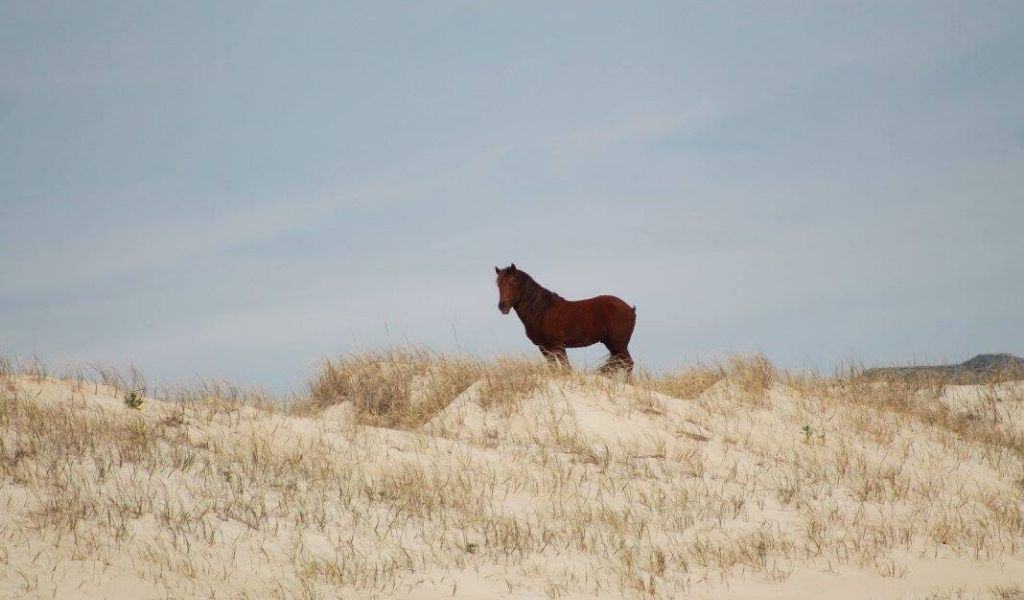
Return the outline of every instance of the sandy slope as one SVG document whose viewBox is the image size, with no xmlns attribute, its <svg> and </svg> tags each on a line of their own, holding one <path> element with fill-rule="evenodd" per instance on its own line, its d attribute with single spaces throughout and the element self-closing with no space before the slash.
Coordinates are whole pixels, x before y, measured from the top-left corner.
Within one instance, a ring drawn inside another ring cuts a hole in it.
<svg viewBox="0 0 1024 600">
<path fill-rule="evenodd" d="M 953 386 L 894 411 L 880 406 L 871 390 L 845 391 L 773 383 L 767 390 L 746 389 L 736 381 L 721 380 L 694 399 L 678 399 L 600 377 L 551 377 L 510 402 L 494 404 L 483 381 L 473 385 L 418 431 L 402 431 L 359 425 L 347 403 L 308 418 L 206 398 L 179 405 L 148 400 L 141 411 L 126 409 L 117 390 L 88 383 L 14 378 L 0 391 L 0 597 L 362 597 L 435 598 L 637 597 L 778 598 L 1017 597 L 1023 584 L 1024 462 L 1011 441 L 1021 434 L 1024 388 L 1018 383 L 993 387 Z M 980 420 L 1004 437 L 991 440 L 970 424 Z M 929 412 L 928 401 L 945 405 L 941 422 Z M 969 415 L 961 432 L 948 415 Z"/>
</svg>

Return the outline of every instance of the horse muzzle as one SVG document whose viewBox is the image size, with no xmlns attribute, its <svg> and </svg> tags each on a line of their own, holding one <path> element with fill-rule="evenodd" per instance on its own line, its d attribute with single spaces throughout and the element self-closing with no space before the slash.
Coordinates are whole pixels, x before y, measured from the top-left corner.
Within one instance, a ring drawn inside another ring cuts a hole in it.
<svg viewBox="0 0 1024 600">
<path fill-rule="evenodd" d="M 506 315 L 510 312 L 510 306 L 499 302 L 498 307 L 499 311 L 503 314 Z"/>
</svg>

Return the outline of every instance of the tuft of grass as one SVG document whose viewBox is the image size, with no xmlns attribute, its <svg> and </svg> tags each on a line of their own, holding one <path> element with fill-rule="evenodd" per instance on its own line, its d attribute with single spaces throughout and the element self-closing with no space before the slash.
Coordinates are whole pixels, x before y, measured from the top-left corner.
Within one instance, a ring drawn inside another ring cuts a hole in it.
<svg viewBox="0 0 1024 600">
<path fill-rule="evenodd" d="M 346 402 L 351 402 L 360 421 L 365 424 L 394 428 L 415 428 L 437 413 L 481 376 L 482 370 L 479 362 L 468 358 L 438 355 L 422 348 L 397 348 L 343 356 L 335 360 L 325 360 L 316 377 L 309 385 L 308 407 L 315 410 Z"/>
<path fill-rule="evenodd" d="M 482 367 L 479 372 L 482 382 L 479 399 L 480 405 L 486 410 L 497 410 L 507 414 L 515 412 L 521 400 L 540 390 L 542 385 L 556 373 L 545 361 L 510 357 L 499 359 Z"/>
<path fill-rule="evenodd" d="M 129 408 L 137 410 L 140 410 L 143 404 L 144 395 L 142 390 L 130 390 L 124 394 L 124 404 Z"/>
<path fill-rule="evenodd" d="M 691 399 L 695 398 L 726 376 L 725 368 L 719 365 L 698 365 L 693 367 L 679 369 L 669 373 L 656 376 L 649 376 L 638 378 L 638 383 L 663 394 L 677 398 L 686 399 Z"/>
<path fill-rule="evenodd" d="M 746 395 L 752 405 L 763 406 L 768 391 L 776 379 L 776 372 L 774 367 L 768 359 L 759 353 L 745 356 L 734 356 L 729 359 L 725 368 L 726 378 L 735 382 Z"/>
</svg>

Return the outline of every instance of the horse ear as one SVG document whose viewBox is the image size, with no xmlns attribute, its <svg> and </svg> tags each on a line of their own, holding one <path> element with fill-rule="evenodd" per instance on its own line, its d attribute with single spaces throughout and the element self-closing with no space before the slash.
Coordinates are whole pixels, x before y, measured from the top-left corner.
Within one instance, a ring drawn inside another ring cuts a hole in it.
<svg viewBox="0 0 1024 600">
<path fill-rule="evenodd" d="M 496 266 L 494 267 L 496 274 L 500 274 L 501 273 L 501 269 L 498 267 Z"/>
<path fill-rule="evenodd" d="M 513 263 L 511 263 L 510 270 L 511 272 L 515 272 L 517 269 L 515 264 Z"/>
</svg>

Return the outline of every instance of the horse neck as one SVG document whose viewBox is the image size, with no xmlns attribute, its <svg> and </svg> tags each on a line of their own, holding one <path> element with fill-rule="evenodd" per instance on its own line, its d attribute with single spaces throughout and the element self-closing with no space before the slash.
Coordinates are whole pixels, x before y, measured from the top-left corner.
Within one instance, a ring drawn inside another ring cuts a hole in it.
<svg viewBox="0 0 1024 600">
<path fill-rule="evenodd" d="M 530 281 L 527 288 L 513 307 L 523 323 L 529 325 L 537 322 L 541 318 L 553 301 L 562 298 L 557 294 L 550 291 L 538 284 L 534 281 Z"/>
</svg>

